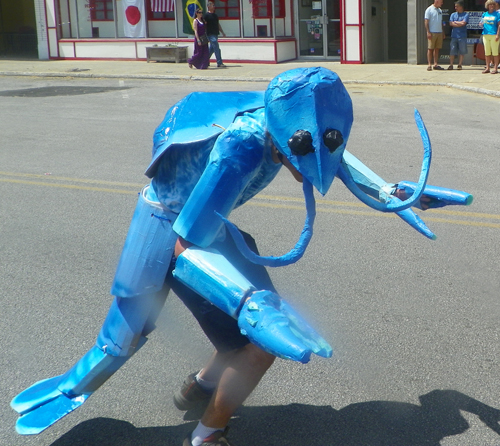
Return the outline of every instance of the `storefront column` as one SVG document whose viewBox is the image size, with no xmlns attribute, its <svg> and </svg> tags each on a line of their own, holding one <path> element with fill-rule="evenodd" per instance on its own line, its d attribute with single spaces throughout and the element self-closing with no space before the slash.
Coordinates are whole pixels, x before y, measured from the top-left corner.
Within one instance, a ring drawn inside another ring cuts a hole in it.
<svg viewBox="0 0 500 446">
<path fill-rule="evenodd" d="M 425 10 L 431 3 L 427 0 L 408 0 L 408 23 L 408 64 L 425 64 L 427 61 L 427 36 L 425 31 L 424 20 Z"/>
<path fill-rule="evenodd" d="M 38 49 L 38 58 L 41 60 L 49 60 L 49 46 L 47 33 L 47 29 L 45 7 L 45 0 L 34 0 L 37 33 Z"/>
<path fill-rule="evenodd" d="M 363 63 L 362 44 L 363 29 L 362 14 L 362 0 L 342 0 L 342 18 L 341 23 L 343 24 L 342 28 L 343 40 L 342 38 L 343 45 L 342 56 L 341 63 Z"/>
</svg>

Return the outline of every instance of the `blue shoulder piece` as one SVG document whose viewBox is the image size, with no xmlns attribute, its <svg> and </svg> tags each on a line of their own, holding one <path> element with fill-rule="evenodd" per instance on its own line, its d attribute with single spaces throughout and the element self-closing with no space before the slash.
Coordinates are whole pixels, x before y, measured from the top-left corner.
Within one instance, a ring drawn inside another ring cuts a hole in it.
<svg viewBox="0 0 500 446">
<path fill-rule="evenodd" d="M 168 110 L 164 119 L 157 128 L 154 135 L 152 161 L 145 173 L 151 179 L 155 174 L 160 157 L 170 148 L 204 140 L 215 137 L 223 131 L 220 127 L 227 128 L 239 113 L 255 110 L 264 106 L 264 92 L 259 90 L 254 92 L 195 92 L 188 95 Z"/>
</svg>

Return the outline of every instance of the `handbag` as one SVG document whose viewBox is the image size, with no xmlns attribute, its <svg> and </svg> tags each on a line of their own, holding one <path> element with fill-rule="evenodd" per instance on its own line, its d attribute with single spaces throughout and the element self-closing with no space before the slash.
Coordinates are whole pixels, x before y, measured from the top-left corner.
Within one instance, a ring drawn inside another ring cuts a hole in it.
<svg viewBox="0 0 500 446">
<path fill-rule="evenodd" d="M 209 42 L 207 34 L 204 34 L 199 36 L 200 38 L 201 45 L 207 45 Z"/>
</svg>

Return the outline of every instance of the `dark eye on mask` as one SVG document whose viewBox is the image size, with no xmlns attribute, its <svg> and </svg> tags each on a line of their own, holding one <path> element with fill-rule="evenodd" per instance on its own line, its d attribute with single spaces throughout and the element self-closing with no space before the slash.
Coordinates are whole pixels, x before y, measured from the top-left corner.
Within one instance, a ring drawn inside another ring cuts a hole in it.
<svg viewBox="0 0 500 446">
<path fill-rule="evenodd" d="M 337 130 L 332 129 L 328 129 L 324 132 L 323 137 L 323 141 L 326 147 L 329 149 L 330 153 L 333 153 L 336 149 L 342 145 L 344 141 L 341 132 Z"/>
<path fill-rule="evenodd" d="M 288 145 L 294 155 L 304 156 L 315 151 L 312 142 L 313 142 L 312 137 L 310 132 L 303 130 L 297 130 L 293 135 L 288 141 Z"/>
</svg>

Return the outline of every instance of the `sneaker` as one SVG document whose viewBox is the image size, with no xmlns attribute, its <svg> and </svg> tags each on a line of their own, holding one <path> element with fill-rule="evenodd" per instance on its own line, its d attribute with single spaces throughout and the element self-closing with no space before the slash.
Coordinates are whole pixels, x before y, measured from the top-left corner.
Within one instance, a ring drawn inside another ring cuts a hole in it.
<svg viewBox="0 0 500 446">
<path fill-rule="evenodd" d="M 219 68 L 227 68 L 227 66 L 222 63 L 222 64 L 216 66 Z"/>
<path fill-rule="evenodd" d="M 174 394 L 173 400 L 175 405 L 179 410 L 184 411 L 194 408 L 203 402 L 207 404 L 213 393 L 205 391 L 198 383 L 194 377 L 199 373 L 196 372 L 189 375 L 184 381 L 180 390 Z"/>
<path fill-rule="evenodd" d="M 208 437 L 203 440 L 201 446 L 233 446 L 225 437 L 228 431 L 228 427 L 223 431 L 217 431 L 212 434 Z M 191 439 L 191 434 L 190 432 L 183 442 L 183 446 L 192 446 Z"/>
</svg>

